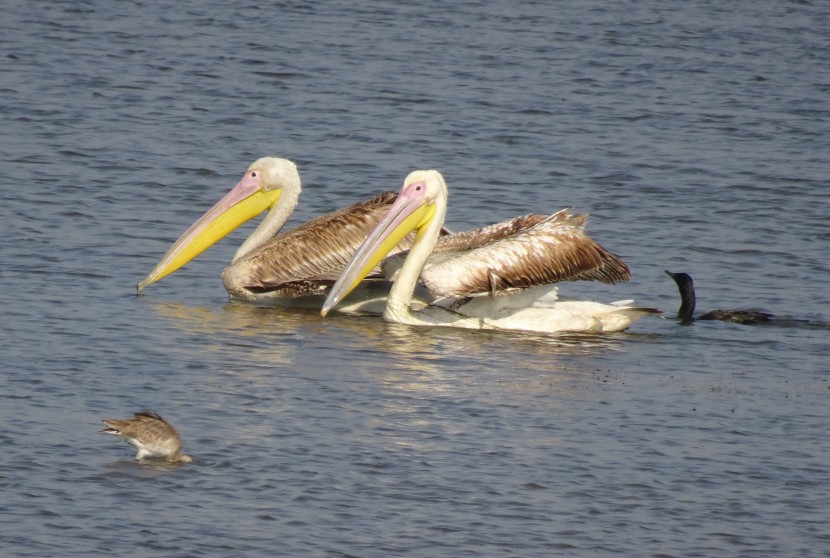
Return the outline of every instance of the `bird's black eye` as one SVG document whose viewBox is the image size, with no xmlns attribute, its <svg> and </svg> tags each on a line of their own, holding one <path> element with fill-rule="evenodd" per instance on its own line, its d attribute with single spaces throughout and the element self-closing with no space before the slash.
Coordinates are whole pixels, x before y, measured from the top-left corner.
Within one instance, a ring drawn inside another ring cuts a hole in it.
<svg viewBox="0 0 830 558">
<path fill-rule="evenodd" d="M 257 171 L 252 171 L 251 173 L 251 177 L 253 178 L 257 177 Z"/>
</svg>

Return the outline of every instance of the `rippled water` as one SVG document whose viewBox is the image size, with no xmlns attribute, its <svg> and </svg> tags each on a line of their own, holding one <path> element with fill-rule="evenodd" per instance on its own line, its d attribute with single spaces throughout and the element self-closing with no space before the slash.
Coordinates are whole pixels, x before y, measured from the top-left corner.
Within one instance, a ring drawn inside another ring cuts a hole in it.
<svg viewBox="0 0 830 558">
<path fill-rule="evenodd" d="M 820 2 L 573 3 L 554 7 L 531 2 L 453 3 L 229 3 L 7 2 L 0 28 L 0 180 L 0 283 L 2 382 L 0 393 L 0 545 L 4 556 L 605 556 L 827 556 L 830 545 L 828 274 L 830 143 L 830 14 Z M 264 154 L 297 160 L 305 185 L 293 224 L 399 184 L 412 168 L 439 168 L 450 185 L 449 227 L 459 230 L 524 213 L 570 208 L 591 214 L 589 232 L 630 264 L 635 278 L 621 285 L 565 284 L 564 293 L 606 300 L 629 298 L 673 312 L 678 304 L 675 287 L 662 270 L 688 271 L 696 277 L 700 311 L 722 306 L 763 309 L 782 319 L 766 326 L 646 319 L 621 335 L 546 337 L 394 327 L 374 318 L 329 317 L 229 303 L 218 276 L 249 227 L 138 297 L 133 288 L 182 231 L 237 181 L 249 163 Z M 134 449 L 98 433 L 101 419 L 150 408 L 177 424 L 195 464 L 175 468 L 134 463 Z"/>
</svg>

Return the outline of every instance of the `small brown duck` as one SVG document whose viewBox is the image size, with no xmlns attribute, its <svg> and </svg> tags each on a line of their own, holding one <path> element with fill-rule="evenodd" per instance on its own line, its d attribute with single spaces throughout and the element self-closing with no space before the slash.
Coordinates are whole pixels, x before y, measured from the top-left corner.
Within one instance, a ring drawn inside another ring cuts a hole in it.
<svg viewBox="0 0 830 558">
<path fill-rule="evenodd" d="M 666 274 L 674 280 L 681 296 L 681 305 L 678 310 L 678 318 L 684 323 L 688 323 L 694 320 L 693 315 L 696 303 L 696 296 L 692 277 L 686 273 L 675 273 L 665 270 Z M 769 322 L 773 316 L 767 313 L 751 310 L 713 310 L 695 318 L 699 320 L 714 320 L 727 321 L 745 325 Z"/>
<path fill-rule="evenodd" d="M 138 449 L 136 460 L 141 460 L 145 458 L 160 458 L 171 463 L 188 463 L 192 461 L 191 457 L 182 453 L 180 435 L 172 425 L 161 416 L 153 412 L 146 411 L 135 413 L 132 419 L 103 419 L 107 427 L 99 432 L 114 434 Z"/>
</svg>

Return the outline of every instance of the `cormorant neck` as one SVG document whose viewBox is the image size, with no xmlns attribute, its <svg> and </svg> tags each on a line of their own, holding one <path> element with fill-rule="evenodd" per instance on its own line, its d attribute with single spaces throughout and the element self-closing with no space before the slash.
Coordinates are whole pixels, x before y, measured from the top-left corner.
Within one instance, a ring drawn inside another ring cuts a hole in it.
<svg viewBox="0 0 830 558">
<path fill-rule="evenodd" d="M 665 271 L 676 283 L 681 297 L 681 304 L 678 310 L 677 316 L 681 321 L 686 322 L 692 321 L 696 303 L 696 298 L 693 280 L 687 273 L 673 273 Z"/>
</svg>

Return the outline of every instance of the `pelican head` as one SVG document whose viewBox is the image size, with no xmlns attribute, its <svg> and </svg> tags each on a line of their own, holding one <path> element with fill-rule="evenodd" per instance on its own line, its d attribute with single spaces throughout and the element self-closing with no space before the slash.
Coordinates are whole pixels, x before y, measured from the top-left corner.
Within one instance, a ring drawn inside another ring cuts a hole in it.
<svg viewBox="0 0 830 558">
<path fill-rule="evenodd" d="M 239 183 L 209 210 L 196 221 L 173 245 L 149 275 L 136 286 L 138 291 L 172 273 L 180 268 L 244 223 L 265 211 L 273 209 L 283 196 L 295 204 L 301 188 L 299 175 L 295 164 L 289 160 L 272 157 L 263 157 L 252 163 Z M 247 248 L 244 243 L 239 252 Z"/>
<path fill-rule="evenodd" d="M 431 225 L 441 228 L 446 207 L 447 187 L 441 174 L 435 170 L 418 170 L 410 173 L 406 178 L 396 200 L 382 220 L 360 247 L 357 252 L 330 291 L 320 312 L 323 317 L 352 291 L 407 234 L 416 231 L 415 244 L 409 253 L 416 249 L 420 239 L 425 236 Z"/>
</svg>

